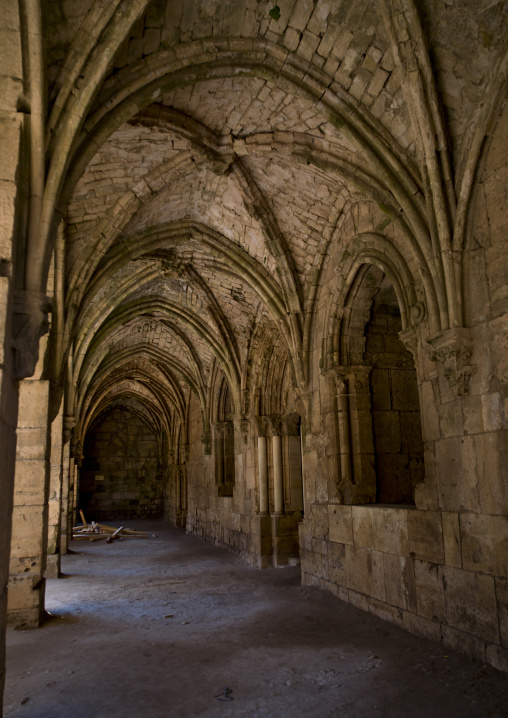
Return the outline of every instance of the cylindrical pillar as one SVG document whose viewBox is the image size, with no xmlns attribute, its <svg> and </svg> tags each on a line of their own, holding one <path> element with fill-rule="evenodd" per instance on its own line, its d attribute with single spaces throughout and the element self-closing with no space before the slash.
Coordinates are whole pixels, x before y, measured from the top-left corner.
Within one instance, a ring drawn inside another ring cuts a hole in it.
<svg viewBox="0 0 508 718">
<path fill-rule="evenodd" d="M 188 476 L 187 463 L 183 468 L 180 478 L 181 494 L 181 504 L 182 512 L 186 512 L 188 505 L 188 489 L 187 478 Z"/>
<path fill-rule="evenodd" d="M 278 435 L 274 435 L 272 438 L 273 464 L 274 476 L 274 510 L 275 514 L 282 514 L 284 507 L 283 477 L 282 464 L 282 438 Z"/>
<path fill-rule="evenodd" d="M 17 627 L 30 628 L 39 627 L 44 613 L 45 575 L 47 556 L 48 522 L 48 501 L 50 470 L 49 458 L 50 452 L 50 434 L 48 425 L 50 385 L 48 380 L 26 379 L 19 383 L 19 408 L 17 432 L 14 503 L 12 517 L 12 534 L 9 573 L 8 598 L 8 621 Z"/>
<path fill-rule="evenodd" d="M 181 501 L 181 473 L 182 467 L 178 465 L 175 469 L 175 505 L 177 513 L 182 508 Z"/>
<path fill-rule="evenodd" d="M 68 529 L 68 510 L 69 482 L 70 450 L 70 442 L 68 441 L 64 444 L 63 451 L 63 457 L 62 461 L 63 467 L 62 494 L 61 501 L 62 505 L 61 512 L 60 535 L 60 550 L 61 554 L 66 554 L 68 551 L 68 543 L 72 534 L 69 534 Z"/>
<path fill-rule="evenodd" d="M 341 479 L 345 482 L 353 482 L 352 449 L 351 445 L 350 422 L 349 412 L 350 412 L 348 392 L 346 384 L 342 382 L 338 382 L 337 404 L 338 416 L 339 440 L 339 450 L 341 466 Z"/>
<path fill-rule="evenodd" d="M 260 514 L 268 514 L 269 510 L 268 484 L 267 455 L 266 436 L 258 436 L 258 469 L 259 491 L 259 510 Z"/>
</svg>

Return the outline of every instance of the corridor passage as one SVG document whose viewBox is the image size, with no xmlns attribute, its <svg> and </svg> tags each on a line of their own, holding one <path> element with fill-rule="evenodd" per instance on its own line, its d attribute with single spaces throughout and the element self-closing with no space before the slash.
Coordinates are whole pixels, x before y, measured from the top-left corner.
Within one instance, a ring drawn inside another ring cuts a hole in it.
<svg viewBox="0 0 508 718">
<path fill-rule="evenodd" d="M 5 714 L 10 718 L 226 718 L 253 717 L 290 718 L 391 718 L 508 716 L 507 677 L 488 666 L 454 653 L 356 609 L 315 587 L 301 586 L 299 567 L 262 570 L 246 566 L 240 558 L 161 522 L 136 521 L 128 524 L 155 534 L 148 540 L 125 539 L 114 543 L 72 542 L 73 554 L 63 557 L 64 578 L 48 581 L 46 606 L 51 615 L 40 630 L 17 632 L 9 628 Z M 217 699 L 226 687 L 231 690 L 227 703 Z"/>
</svg>

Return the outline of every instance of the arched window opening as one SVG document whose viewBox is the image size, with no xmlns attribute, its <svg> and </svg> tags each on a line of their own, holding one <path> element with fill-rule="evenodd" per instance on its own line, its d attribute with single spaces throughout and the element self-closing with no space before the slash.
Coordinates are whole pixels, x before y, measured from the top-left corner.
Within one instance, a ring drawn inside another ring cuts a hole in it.
<svg viewBox="0 0 508 718">
<path fill-rule="evenodd" d="M 351 286 L 343 311 L 340 339 L 340 362 L 329 370 L 335 381 L 335 395 L 338 459 L 337 489 L 344 503 L 361 504 L 414 504 L 415 487 L 424 480 L 424 457 L 417 378 L 413 358 L 399 337 L 402 327 L 401 312 L 393 284 L 379 267 L 366 264 L 361 266 Z"/>
<path fill-rule="evenodd" d="M 214 445 L 215 461 L 215 474 L 216 484 L 219 496 L 232 496 L 235 482 L 235 453 L 233 413 L 233 405 L 230 391 L 226 380 L 223 380 L 219 394 L 217 420 L 214 427 L 215 433 Z"/>
<path fill-rule="evenodd" d="M 365 328 L 365 363 L 371 366 L 370 379 L 373 433 L 376 477 L 376 502 L 384 504 L 414 504 L 414 492 L 416 484 L 422 482 L 424 477 L 423 447 L 417 379 L 412 355 L 404 346 L 398 335 L 402 328 L 400 311 L 392 283 L 383 275 L 377 290 L 373 296 L 368 321 Z"/>
</svg>

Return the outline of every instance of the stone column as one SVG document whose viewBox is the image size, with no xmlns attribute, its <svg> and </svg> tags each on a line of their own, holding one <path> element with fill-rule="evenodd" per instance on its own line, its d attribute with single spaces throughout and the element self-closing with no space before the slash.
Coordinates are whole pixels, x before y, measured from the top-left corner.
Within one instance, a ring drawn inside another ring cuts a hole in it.
<svg viewBox="0 0 508 718">
<path fill-rule="evenodd" d="M 273 467 L 274 477 L 274 511 L 275 515 L 282 515 L 284 512 L 284 500 L 283 479 L 282 456 L 282 437 L 276 433 L 272 438 Z"/>
<path fill-rule="evenodd" d="M 45 574 L 45 578 L 57 578 L 60 572 L 60 537 L 62 494 L 63 465 L 62 460 L 63 440 L 63 405 L 51 426 L 50 467 L 48 509 L 48 519 L 47 562 Z"/>
<path fill-rule="evenodd" d="M 176 465 L 174 472 L 174 479 L 175 487 L 174 485 L 175 497 L 175 525 L 178 527 L 182 526 L 182 516 L 181 493 L 181 479 L 182 469 L 181 465 Z"/>
<path fill-rule="evenodd" d="M 224 434 L 225 431 L 224 422 L 217 422 L 213 425 L 214 435 L 214 449 L 215 471 L 215 485 L 220 488 L 224 483 Z"/>
<path fill-rule="evenodd" d="M 350 389 L 350 408 L 351 438 L 353 465 L 353 475 L 356 485 L 361 487 L 362 500 L 375 500 L 376 490 L 375 457 L 372 417 L 371 394 L 369 377 L 372 369 L 370 366 L 353 366 L 349 375 L 348 385 Z"/>
<path fill-rule="evenodd" d="M 0 8 L 2 15 L 2 50 L 0 57 L 0 153 L 2 159 L 0 171 L 1 188 L 0 257 L 0 567 L 0 707 L 2 702 L 5 668 L 5 617 L 7 606 L 7 587 L 10 549 L 12 504 L 15 467 L 16 427 L 18 400 L 16 383 L 12 381 L 13 372 L 12 339 L 12 311 L 15 238 L 21 232 L 16 226 L 16 197 L 21 171 L 19 164 L 22 128 L 27 116 L 17 110 L 18 97 L 23 93 L 23 76 L 20 28 L 18 2 L 10 0 L 0 0 Z"/>
<path fill-rule="evenodd" d="M 182 462 L 179 475 L 180 489 L 180 500 L 181 518 L 182 526 L 186 526 L 187 504 L 187 468 L 190 457 L 190 444 L 186 443 L 182 448 L 181 458 Z"/>
<path fill-rule="evenodd" d="M 75 454 L 75 448 L 71 442 L 70 451 L 69 469 L 67 486 L 68 488 L 68 495 L 66 505 L 67 509 L 66 524 L 66 532 L 70 542 L 72 535 L 72 529 L 76 521 L 76 511 L 77 499 L 76 495 L 77 487 L 77 483 L 78 467 Z"/>
<path fill-rule="evenodd" d="M 214 440 L 215 452 L 215 483 L 217 487 L 219 496 L 232 496 L 235 482 L 236 467 L 235 462 L 235 431 L 233 421 L 215 422 L 214 427 L 215 442 Z"/>
<path fill-rule="evenodd" d="M 258 457 L 259 510 L 256 517 L 256 530 L 254 539 L 254 543 L 258 567 L 263 568 L 273 565 L 272 523 L 278 520 L 270 516 L 269 484 L 268 469 L 268 452 L 266 430 L 266 417 L 258 417 L 257 422 L 258 444 L 257 443 Z"/>
<path fill-rule="evenodd" d="M 71 453 L 70 455 L 68 469 L 67 490 L 67 497 L 65 515 L 66 519 L 65 532 L 68 538 L 68 541 L 71 541 L 72 533 L 72 528 L 74 524 L 73 517 L 73 496 L 75 476 L 76 471 L 75 462 Z"/>
<path fill-rule="evenodd" d="M 284 508 L 286 513 L 294 511 L 303 511 L 303 493 L 302 470 L 300 427 L 301 418 L 299 414 L 292 413 L 281 416 L 284 484 Z"/>
<path fill-rule="evenodd" d="M 303 436 L 303 432 L 299 435 L 300 451 L 300 459 L 302 483 L 302 507 L 305 514 L 307 510 L 307 504 L 305 487 L 304 482 L 304 457 Z"/>
<path fill-rule="evenodd" d="M 63 445 L 62 460 L 62 486 L 61 503 L 60 526 L 60 552 L 62 556 L 68 552 L 68 547 L 69 537 L 67 524 L 68 518 L 69 485 L 70 455 L 70 442 L 68 441 Z"/>
<path fill-rule="evenodd" d="M 267 440 L 266 436 L 258 436 L 258 469 L 259 491 L 259 513 L 266 516 L 269 512 L 268 477 L 267 454 Z"/>
<path fill-rule="evenodd" d="M 79 462 L 73 461 L 73 468 L 71 488 L 71 501 L 69 507 L 69 535 L 72 535 L 72 528 L 77 521 L 77 515 L 79 492 L 78 482 L 79 468 L 81 465 L 81 459 Z"/>
<path fill-rule="evenodd" d="M 20 382 L 13 518 L 8 594 L 8 622 L 19 628 L 34 628 L 39 626 L 43 614 L 44 606 L 48 519 L 49 447 L 49 433 L 48 418 L 50 382 L 39 377 L 43 363 L 40 359 L 33 379 L 26 379 Z"/>
<path fill-rule="evenodd" d="M 73 462 L 71 458 L 71 441 L 73 429 L 75 422 L 73 415 L 66 414 L 63 419 L 62 448 L 62 486 L 61 501 L 60 524 L 60 552 L 62 555 L 67 553 L 68 549 L 68 545 L 71 535 L 68 530 L 69 510 L 69 493 L 71 470 L 71 461 L 73 470 Z"/>
<path fill-rule="evenodd" d="M 181 499 L 182 515 L 185 517 L 183 522 L 185 526 L 185 518 L 187 510 L 187 464 L 185 464 L 182 471 L 181 476 Z"/>
<path fill-rule="evenodd" d="M 272 528 L 272 562 L 274 566 L 280 566 L 287 565 L 292 559 L 297 560 L 299 552 L 298 535 L 298 523 L 301 518 L 302 500 L 302 478 L 300 462 L 300 444 L 298 435 L 300 418 L 296 413 L 286 415 L 271 415 L 272 451 L 273 459 L 274 510 L 271 516 Z"/>
<path fill-rule="evenodd" d="M 347 385 L 340 377 L 336 377 L 336 392 L 339 444 L 340 470 L 342 483 L 353 482 L 353 472 L 351 452 L 350 420 L 349 409 L 349 401 Z"/>
<path fill-rule="evenodd" d="M 331 367 L 326 373 L 331 375 L 335 382 L 340 468 L 339 482 L 340 492 L 345 503 L 371 503 L 376 501 L 376 486 L 375 457 L 372 418 L 370 385 L 369 378 L 372 367 L 359 365 Z"/>
</svg>

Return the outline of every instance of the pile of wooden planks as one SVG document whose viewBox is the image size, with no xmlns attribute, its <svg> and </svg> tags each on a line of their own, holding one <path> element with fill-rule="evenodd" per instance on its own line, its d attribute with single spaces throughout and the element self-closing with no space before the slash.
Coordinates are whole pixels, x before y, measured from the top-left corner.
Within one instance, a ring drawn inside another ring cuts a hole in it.
<svg viewBox="0 0 508 718">
<path fill-rule="evenodd" d="M 106 540 L 107 543 L 111 543 L 115 540 L 127 537 L 138 538 L 148 538 L 149 534 L 145 532 L 135 530 L 123 527 L 115 527 L 93 521 L 89 525 L 86 520 L 83 511 L 79 511 L 83 524 L 73 527 L 72 540 L 84 540 L 95 541 Z"/>
</svg>

